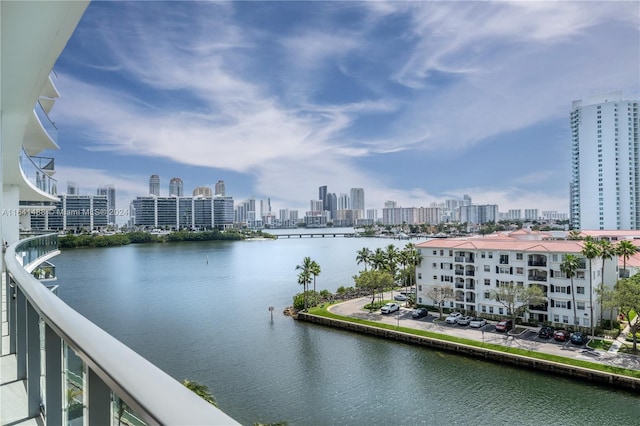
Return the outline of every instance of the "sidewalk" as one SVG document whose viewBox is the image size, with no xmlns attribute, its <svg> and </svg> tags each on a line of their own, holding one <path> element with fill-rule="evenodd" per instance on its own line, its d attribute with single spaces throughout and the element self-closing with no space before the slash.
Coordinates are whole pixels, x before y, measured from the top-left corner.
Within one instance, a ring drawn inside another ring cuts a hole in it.
<svg viewBox="0 0 640 426">
<path fill-rule="evenodd" d="M 420 330 L 424 330 L 461 337 L 482 342 L 496 344 L 508 347 L 516 347 L 521 349 L 552 354 L 577 359 L 630 369 L 640 370 L 640 356 L 596 350 L 566 342 L 556 342 L 552 340 L 541 339 L 537 336 L 538 328 L 526 327 L 526 331 L 517 336 L 512 334 L 495 331 L 495 323 L 491 323 L 479 329 L 446 324 L 432 321 L 440 315 L 430 311 L 430 316 L 420 319 L 414 319 L 410 316 L 413 309 L 401 307 L 401 311 L 387 315 L 380 314 L 379 310 L 371 313 L 361 308 L 366 304 L 370 302 L 370 298 L 364 297 L 343 302 L 330 306 L 329 310 L 335 314 L 394 325 Z"/>
<path fill-rule="evenodd" d="M 617 354 L 620 348 L 626 343 L 626 339 L 630 331 L 630 322 L 619 335 L 616 339 L 612 344 L 608 351 L 608 352 L 613 354 Z M 636 315 L 633 321 L 636 325 L 640 320 L 640 316 Z"/>
</svg>

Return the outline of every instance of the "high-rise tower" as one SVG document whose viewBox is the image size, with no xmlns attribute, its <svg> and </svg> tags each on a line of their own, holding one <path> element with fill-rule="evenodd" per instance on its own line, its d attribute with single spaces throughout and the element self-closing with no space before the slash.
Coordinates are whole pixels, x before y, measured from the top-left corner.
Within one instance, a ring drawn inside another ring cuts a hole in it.
<svg viewBox="0 0 640 426">
<path fill-rule="evenodd" d="M 154 174 L 150 176 L 149 183 L 149 193 L 150 195 L 159 196 L 160 194 L 160 177 L 156 174 Z"/>
<path fill-rule="evenodd" d="M 623 93 L 619 91 L 607 95 L 590 98 L 586 101 L 578 100 L 573 102 L 570 118 L 571 131 L 572 173 L 570 188 L 570 206 L 571 224 L 574 229 L 594 230 L 615 229 L 629 230 L 640 229 L 640 168 L 638 134 L 639 129 L 638 100 L 623 100 Z"/>
<path fill-rule="evenodd" d="M 103 195 L 107 197 L 107 221 L 111 224 L 115 224 L 116 195 L 115 186 L 111 184 L 109 185 L 98 187 L 97 191 L 97 195 Z"/>
<path fill-rule="evenodd" d="M 364 213 L 365 208 L 364 193 L 364 188 L 351 188 L 350 193 L 351 209 L 356 210 L 360 210 Z"/>
<path fill-rule="evenodd" d="M 180 197 L 184 196 L 183 189 L 183 182 L 181 178 L 175 177 L 170 180 L 169 187 L 169 196 L 176 196 Z"/>
<path fill-rule="evenodd" d="M 215 195 L 225 196 L 225 184 L 223 180 L 219 180 L 215 185 Z"/>
</svg>

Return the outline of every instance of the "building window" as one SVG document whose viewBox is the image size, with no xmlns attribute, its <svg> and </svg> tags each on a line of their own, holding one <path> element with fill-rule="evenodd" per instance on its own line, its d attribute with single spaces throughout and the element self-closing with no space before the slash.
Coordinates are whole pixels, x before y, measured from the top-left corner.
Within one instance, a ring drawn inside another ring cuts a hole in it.
<svg viewBox="0 0 640 426">
<path fill-rule="evenodd" d="M 563 323 L 567 324 L 569 323 L 568 318 L 568 316 L 563 316 Z"/>
<path fill-rule="evenodd" d="M 486 286 L 490 286 L 490 279 L 484 279 L 484 285 Z"/>
<path fill-rule="evenodd" d="M 418 285 L 418 290 L 421 291 L 422 291 L 422 285 Z"/>
<path fill-rule="evenodd" d="M 489 309 L 489 313 L 493 314 L 494 312 L 494 310 L 492 306 L 490 306 Z"/>
<path fill-rule="evenodd" d="M 490 299 L 490 292 L 486 291 L 488 292 L 484 292 L 484 295 L 485 299 Z"/>
<path fill-rule="evenodd" d="M 488 258 L 491 259 L 493 258 L 493 252 L 488 252 Z"/>
<path fill-rule="evenodd" d="M 516 273 L 517 275 L 521 275 L 524 274 L 524 268 L 520 267 L 516 267 Z"/>
<path fill-rule="evenodd" d="M 560 315 L 554 315 L 554 322 L 558 323 L 560 321 L 559 316 Z"/>
<path fill-rule="evenodd" d="M 502 315 L 504 314 L 504 308 L 500 307 L 499 310 L 499 314 Z"/>
<path fill-rule="evenodd" d="M 490 272 L 490 265 L 484 265 L 484 272 Z"/>
<path fill-rule="evenodd" d="M 486 310 L 486 306 L 483 305 L 482 308 L 482 312 L 485 313 L 486 313 L 487 309 Z"/>
<path fill-rule="evenodd" d="M 577 310 L 585 310 L 585 303 L 583 302 L 576 302 L 576 306 Z"/>
<path fill-rule="evenodd" d="M 523 253 L 516 253 L 516 260 L 523 260 Z"/>
<path fill-rule="evenodd" d="M 579 294 L 585 294 L 585 287 L 581 286 L 578 286 L 576 289 L 576 293 Z"/>
<path fill-rule="evenodd" d="M 418 275 L 418 279 L 421 280 L 422 279 L 422 275 L 420 272 L 416 275 Z"/>
</svg>

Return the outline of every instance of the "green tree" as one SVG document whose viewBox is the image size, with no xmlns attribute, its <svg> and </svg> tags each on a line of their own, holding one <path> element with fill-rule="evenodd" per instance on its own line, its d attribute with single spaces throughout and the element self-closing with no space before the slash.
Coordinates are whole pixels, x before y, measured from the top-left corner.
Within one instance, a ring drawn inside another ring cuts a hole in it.
<svg viewBox="0 0 640 426">
<path fill-rule="evenodd" d="M 623 258 L 623 269 L 620 274 L 620 277 L 624 278 L 628 278 L 629 274 L 627 270 L 626 271 L 626 266 L 627 260 L 637 252 L 637 247 L 630 241 L 625 239 L 621 241 L 615 246 L 615 250 L 617 255 Z"/>
<path fill-rule="evenodd" d="M 309 271 L 302 270 L 298 275 L 298 279 L 297 280 L 298 284 L 302 285 L 303 287 L 303 291 L 304 307 L 305 311 L 308 307 L 307 288 L 307 287 L 311 282 L 312 280 Z"/>
<path fill-rule="evenodd" d="M 527 287 L 516 285 L 513 282 L 501 285 L 498 289 L 490 292 L 491 299 L 495 300 L 506 308 L 508 317 L 515 323 L 517 317 L 524 315 L 528 310 L 530 306 L 540 305 L 547 300 L 542 289 L 537 285 L 532 285 Z"/>
<path fill-rule="evenodd" d="M 384 270 L 370 270 L 368 271 L 361 271 L 358 275 L 353 277 L 355 282 L 355 286 L 371 292 L 372 299 L 371 306 L 373 306 L 375 302 L 375 296 L 379 289 L 383 289 L 389 286 L 393 285 L 393 278 L 389 272 Z"/>
<path fill-rule="evenodd" d="M 629 326 L 633 341 L 633 351 L 637 352 L 637 336 L 639 321 L 639 317 L 632 318 L 632 312 L 636 313 L 640 312 L 640 275 L 637 274 L 632 277 L 620 280 L 615 284 L 613 291 L 613 299 L 619 310 L 626 317 L 629 322 Z"/>
<path fill-rule="evenodd" d="M 362 263 L 364 263 L 365 271 L 366 271 L 373 255 L 373 254 L 369 248 L 365 247 L 363 248 L 357 252 L 356 261 L 358 265 Z"/>
<path fill-rule="evenodd" d="M 594 328 L 595 320 L 593 314 L 593 278 L 592 267 L 593 259 L 599 257 L 600 251 L 598 245 L 594 242 L 590 240 L 585 240 L 581 253 L 589 262 L 589 292 L 590 314 L 590 323 L 591 335 L 594 336 Z M 602 316 L 602 310 L 601 313 Z"/>
<path fill-rule="evenodd" d="M 578 322 L 575 299 L 575 292 L 574 283 L 573 279 L 576 273 L 580 266 L 580 262 L 578 257 L 573 254 L 566 254 L 560 266 L 561 271 L 569 278 L 570 278 L 571 286 L 572 304 L 574 316 L 574 323 L 577 327 Z"/>
<path fill-rule="evenodd" d="M 446 301 L 451 301 L 454 297 L 454 291 L 452 286 L 446 285 L 441 286 L 436 286 L 428 289 L 427 296 L 432 299 L 439 309 L 440 319 L 443 315 L 443 306 Z"/>
<path fill-rule="evenodd" d="M 399 252 L 393 244 L 389 244 L 386 248 L 385 254 L 386 262 L 386 269 L 390 272 L 393 277 L 395 282 L 396 278 L 396 274 L 398 265 L 399 256 Z"/>
<path fill-rule="evenodd" d="M 605 262 L 612 259 L 613 257 L 617 255 L 614 247 L 609 240 L 601 239 L 598 243 L 600 251 L 600 256 L 602 260 L 602 266 L 601 277 L 600 290 L 605 288 L 604 282 L 605 276 Z M 602 305 L 600 307 L 600 313 L 603 309 Z M 600 324 L 602 327 L 602 314 Z"/>
<path fill-rule="evenodd" d="M 194 381 L 190 381 L 186 379 L 182 383 L 183 385 L 195 393 L 209 403 L 216 407 L 218 407 L 214 397 L 207 386 Z"/>
</svg>

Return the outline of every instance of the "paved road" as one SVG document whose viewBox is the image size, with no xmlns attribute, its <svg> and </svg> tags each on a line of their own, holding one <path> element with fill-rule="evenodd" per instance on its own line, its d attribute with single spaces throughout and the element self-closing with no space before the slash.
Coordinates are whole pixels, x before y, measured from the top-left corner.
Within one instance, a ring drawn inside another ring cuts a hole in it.
<svg viewBox="0 0 640 426">
<path fill-rule="evenodd" d="M 335 314 L 395 325 L 399 323 L 403 327 L 433 331 L 439 333 L 453 335 L 479 341 L 547 353 L 631 369 L 640 370 L 640 357 L 632 355 L 595 350 L 587 350 L 585 346 L 578 346 L 568 342 L 564 343 L 546 339 L 542 339 L 537 336 L 538 328 L 529 328 L 523 333 L 516 336 L 502 332 L 495 331 L 495 323 L 491 322 L 484 327 L 478 329 L 467 326 L 452 325 L 434 321 L 439 314 L 431 311 L 429 316 L 421 319 L 413 319 L 411 315 L 412 309 L 401 307 L 400 311 L 385 316 L 378 311 L 371 312 L 361 309 L 364 305 L 370 302 L 370 298 L 359 298 L 333 305 L 328 309 Z"/>
</svg>

